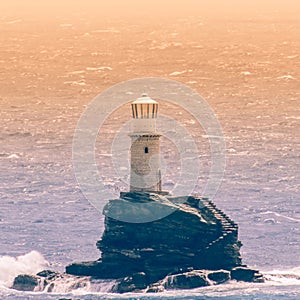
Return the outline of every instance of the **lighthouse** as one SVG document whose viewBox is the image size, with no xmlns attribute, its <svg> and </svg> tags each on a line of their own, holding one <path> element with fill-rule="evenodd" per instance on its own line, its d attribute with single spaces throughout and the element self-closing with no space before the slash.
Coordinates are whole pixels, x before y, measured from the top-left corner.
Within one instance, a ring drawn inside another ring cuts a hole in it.
<svg viewBox="0 0 300 300">
<path fill-rule="evenodd" d="M 143 94 L 141 97 L 131 103 L 132 115 L 132 126 L 130 135 L 131 139 L 131 146 L 130 153 L 131 157 L 130 164 L 131 168 L 130 177 L 130 191 L 132 192 L 136 191 L 153 192 L 161 192 L 161 182 L 160 159 L 160 134 L 156 132 L 156 122 L 158 110 L 158 102 L 149 97 L 147 94 Z"/>
</svg>

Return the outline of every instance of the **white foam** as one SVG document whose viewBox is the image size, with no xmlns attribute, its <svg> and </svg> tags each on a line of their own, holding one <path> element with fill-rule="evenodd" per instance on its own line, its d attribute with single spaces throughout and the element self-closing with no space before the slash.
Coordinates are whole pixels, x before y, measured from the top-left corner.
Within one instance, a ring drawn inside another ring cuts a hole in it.
<svg viewBox="0 0 300 300">
<path fill-rule="evenodd" d="M 300 285 L 300 267 L 294 267 L 294 268 L 283 270 L 275 270 L 263 272 L 266 279 L 276 284 L 295 285 Z"/>
<path fill-rule="evenodd" d="M 68 72 L 69 75 L 83 74 L 85 73 L 85 70 L 78 70 L 76 71 Z"/>
<path fill-rule="evenodd" d="M 298 55 L 291 55 L 286 57 L 289 59 L 293 59 L 298 57 Z"/>
<path fill-rule="evenodd" d="M 12 154 L 10 155 L 6 158 L 13 159 L 17 159 L 20 157 L 16 154 Z"/>
<path fill-rule="evenodd" d="M 176 76 L 181 75 L 188 72 L 192 72 L 192 70 L 184 70 L 182 71 L 175 71 L 169 74 L 169 76 Z"/>
<path fill-rule="evenodd" d="M 81 81 L 65 81 L 64 84 L 66 84 L 74 86 L 85 86 L 86 84 L 84 80 L 79 80 Z"/>
<path fill-rule="evenodd" d="M 109 28 L 111 29 L 101 29 L 90 31 L 93 33 L 120 33 L 120 31 L 113 28 Z"/>
<path fill-rule="evenodd" d="M 39 252 L 35 251 L 32 251 L 26 254 L 17 257 L 5 256 L 0 256 L 0 284 L 9 287 L 11 286 L 15 277 L 20 274 L 24 274 L 33 275 L 46 268 L 49 264 Z"/>
<path fill-rule="evenodd" d="M 23 21 L 22 19 L 15 19 L 17 20 L 13 20 L 5 22 L 5 24 L 14 24 L 19 23 Z"/>
<path fill-rule="evenodd" d="M 285 117 L 285 119 L 291 119 L 300 120 L 300 116 L 289 116 Z"/>
<path fill-rule="evenodd" d="M 90 285 L 91 287 L 90 282 L 88 277 L 77 277 L 79 278 L 66 276 L 64 277 L 58 277 L 54 282 L 52 292 L 57 293 L 63 293 L 76 292 L 77 295 L 82 293 L 83 294 L 90 291 L 91 290 Z M 47 291 L 48 287 L 46 286 L 45 290 Z"/>
<path fill-rule="evenodd" d="M 285 75 L 277 77 L 277 79 L 296 79 L 291 75 Z"/>
<path fill-rule="evenodd" d="M 276 215 L 274 216 L 282 218 L 295 222 L 300 222 L 300 219 L 298 219 L 286 216 L 282 214 L 276 213 L 278 212 L 267 211 L 265 212 L 259 213 L 262 215 Z"/>
<path fill-rule="evenodd" d="M 251 72 L 247 71 L 243 71 L 242 73 L 241 71 L 241 74 L 247 76 L 251 75 Z"/>
<path fill-rule="evenodd" d="M 298 276 L 300 277 L 300 266 L 296 267 L 284 270 L 276 270 L 275 272 L 279 274 L 288 274 Z"/>
<path fill-rule="evenodd" d="M 107 70 L 111 71 L 112 69 L 111 67 L 107 66 L 103 66 L 99 67 L 86 67 L 86 70 L 91 71 L 103 71 Z"/>
</svg>

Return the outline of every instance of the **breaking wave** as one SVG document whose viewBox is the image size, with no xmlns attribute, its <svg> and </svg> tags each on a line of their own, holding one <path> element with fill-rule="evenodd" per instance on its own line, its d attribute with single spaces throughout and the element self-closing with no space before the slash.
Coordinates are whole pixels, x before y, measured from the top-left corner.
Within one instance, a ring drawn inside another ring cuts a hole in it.
<svg viewBox="0 0 300 300">
<path fill-rule="evenodd" d="M 7 287 L 11 286 L 15 277 L 20 274 L 26 274 L 33 275 L 46 268 L 49 264 L 45 259 L 38 251 L 32 251 L 26 254 L 17 257 L 5 256 L 0 256 L 0 285 Z"/>
</svg>

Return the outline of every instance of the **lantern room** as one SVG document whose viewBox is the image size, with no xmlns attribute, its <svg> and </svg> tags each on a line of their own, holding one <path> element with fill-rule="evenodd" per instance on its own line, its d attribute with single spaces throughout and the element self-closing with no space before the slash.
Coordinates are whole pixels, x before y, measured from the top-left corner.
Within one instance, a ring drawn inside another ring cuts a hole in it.
<svg viewBox="0 0 300 300">
<path fill-rule="evenodd" d="M 153 132 L 157 131 L 156 130 L 156 122 L 158 111 L 158 102 L 157 102 L 151 98 L 146 94 L 142 94 L 142 96 L 136 100 L 131 103 L 133 122 L 133 127 L 132 129 L 134 133 Z"/>
</svg>

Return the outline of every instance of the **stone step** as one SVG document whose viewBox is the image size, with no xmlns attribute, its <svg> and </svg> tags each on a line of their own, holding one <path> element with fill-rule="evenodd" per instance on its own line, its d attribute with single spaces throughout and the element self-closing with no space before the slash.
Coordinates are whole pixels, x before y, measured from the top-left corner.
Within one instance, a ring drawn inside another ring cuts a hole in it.
<svg viewBox="0 0 300 300">
<path fill-rule="evenodd" d="M 203 198 L 201 199 L 200 197 L 202 203 L 206 208 L 210 210 L 213 215 L 221 222 L 223 228 L 227 229 L 225 230 L 228 231 L 230 230 L 235 231 L 237 228 L 238 230 L 238 225 L 227 216 L 223 211 L 216 207 L 216 206 L 213 202 L 208 199 Z"/>
<path fill-rule="evenodd" d="M 223 228 L 223 231 L 229 231 L 236 232 L 238 231 L 234 228 L 230 227 L 226 228 Z"/>
<path fill-rule="evenodd" d="M 223 224 L 222 229 L 228 230 L 227 229 L 233 230 L 237 229 L 231 225 L 224 225 Z"/>
<path fill-rule="evenodd" d="M 227 222 L 220 222 L 220 224 L 222 227 L 223 228 L 229 228 L 227 227 L 233 228 L 233 225 Z"/>
<path fill-rule="evenodd" d="M 234 230 L 230 228 L 226 229 L 223 229 L 222 232 L 227 233 L 233 232 Z"/>
<path fill-rule="evenodd" d="M 230 236 L 230 235 L 234 233 L 234 231 L 225 231 L 227 232 L 223 232 L 223 233 L 220 237 L 213 241 L 208 244 L 205 248 L 205 250 L 207 250 L 212 246 L 224 240 L 224 238 L 226 238 Z"/>
</svg>

